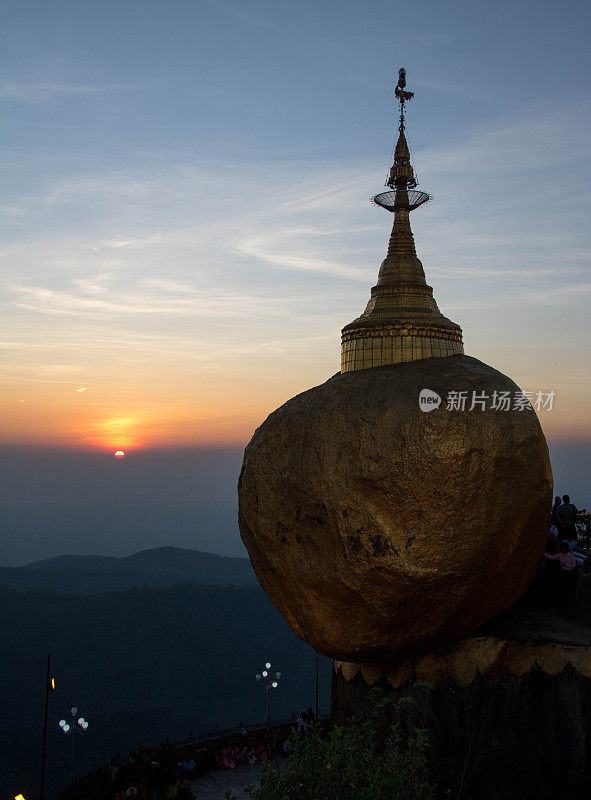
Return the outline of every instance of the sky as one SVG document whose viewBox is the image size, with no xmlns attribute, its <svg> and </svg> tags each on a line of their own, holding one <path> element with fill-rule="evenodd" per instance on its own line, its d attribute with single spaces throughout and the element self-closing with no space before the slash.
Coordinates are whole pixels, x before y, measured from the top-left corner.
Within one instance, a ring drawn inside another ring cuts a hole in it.
<svg viewBox="0 0 591 800">
<path fill-rule="evenodd" d="M 5 447 L 7 470 L 21 476 L 21 490 L 5 495 L 12 504 L 59 500 L 46 494 L 52 480 L 31 482 L 30 461 L 61 450 L 83 459 L 86 497 L 93 496 L 94 471 L 117 447 L 137 456 L 191 450 L 203 470 L 211 451 L 239 453 L 262 420 L 285 400 L 338 372 L 340 329 L 363 311 L 387 245 L 392 217 L 368 202 L 384 185 L 397 127 L 393 91 L 400 65 L 416 95 L 408 109 L 407 134 L 421 188 L 434 198 L 411 217 L 418 251 L 441 311 L 464 328 L 465 351 L 511 376 L 524 391 L 555 391 L 554 409 L 539 414 L 549 444 L 565 467 L 564 481 L 586 487 L 591 476 L 590 274 L 589 261 L 591 87 L 588 39 L 591 8 L 587 2 L 532 0 L 505 2 L 315 2 L 186 0 L 113 2 L 4 0 L 1 32 L 2 196 L 0 202 L 2 327 L 0 444 Z M 223 502 L 234 503 L 236 458 L 229 455 Z"/>
</svg>

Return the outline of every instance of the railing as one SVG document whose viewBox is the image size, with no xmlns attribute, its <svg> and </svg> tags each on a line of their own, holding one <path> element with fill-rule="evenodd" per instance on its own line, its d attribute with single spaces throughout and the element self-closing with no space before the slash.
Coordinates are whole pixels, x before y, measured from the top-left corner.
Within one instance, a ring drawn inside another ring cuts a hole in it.
<svg viewBox="0 0 591 800">
<path fill-rule="evenodd" d="M 171 746 L 175 749 L 194 743 L 209 741 L 238 734 L 263 731 L 268 728 L 277 728 L 292 725 L 297 725 L 297 719 L 293 714 L 292 717 L 288 717 L 277 720 L 271 720 L 268 725 L 264 722 L 258 722 L 221 729 L 216 729 L 205 733 L 197 734 L 193 734 L 183 739 L 171 743 Z M 329 714 L 319 713 L 318 721 L 327 721 L 329 718 Z"/>
<path fill-rule="evenodd" d="M 196 766 L 195 771 L 196 776 L 216 769 L 216 759 L 225 747 L 231 747 L 237 744 L 250 746 L 261 743 L 272 746 L 273 752 L 277 755 L 278 747 L 290 734 L 292 729 L 297 726 L 297 720 L 293 717 L 270 721 L 269 726 L 264 722 L 253 723 L 194 735 L 168 744 L 168 748 L 176 752 L 175 758 L 179 760 L 193 758 Z M 104 771 L 104 767 L 93 770 L 71 784 L 57 795 L 58 800 L 78 800 L 83 797 L 89 800 L 98 800 L 104 797 L 103 793 L 97 790 L 97 775 Z M 329 714 L 319 714 L 318 721 L 324 724 L 329 720 Z"/>
</svg>

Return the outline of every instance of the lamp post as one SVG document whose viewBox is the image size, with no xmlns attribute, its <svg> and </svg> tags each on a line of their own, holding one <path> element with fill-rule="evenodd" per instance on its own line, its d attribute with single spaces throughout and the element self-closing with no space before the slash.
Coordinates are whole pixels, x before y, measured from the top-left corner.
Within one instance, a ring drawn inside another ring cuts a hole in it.
<svg viewBox="0 0 591 800">
<path fill-rule="evenodd" d="M 45 685 L 43 739 L 42 763 L 41 770 L 40 800 L 44 800 L 45 788 L 46 756 L 47 735 L 48 723 L 48 709 L 49 695 L 55 691 L 55 680 L 51 675 L 51 654 L 47 653 L 47 659 L 46 676 Z"/>
<path fill-rule="evenodd" d="M 269 705 L 270 690 L 278 688 L 279 683 L 278 683 L 281 676 L 281 672 L 276 672 L 274 677 L 270 674 L 271 664 L 270 662 L 266 662 L 265 667 L 262 672 L 256 675 L 257 682 L 261 682 L 265 689 L 266 693 L 266 723 L 268 728 L 270 720 Z"/>
<path fill-rule="evenodd" d="M 71 783 L 74 782 L 75 771 L 74 767 L 75 763 L 75 744 L 76 736 L 85 732 L 89 728 L 89 723 L 82 717 L 77 717 L 78 711 L 77 707 L 72 707 L 70 711 L 72 718 L 72 722 L 70 723 L 65 719 L 60 720 L 59 725 L 65 735 L 70 735 L 72 738 L 71 761 Z"/>
</svg>

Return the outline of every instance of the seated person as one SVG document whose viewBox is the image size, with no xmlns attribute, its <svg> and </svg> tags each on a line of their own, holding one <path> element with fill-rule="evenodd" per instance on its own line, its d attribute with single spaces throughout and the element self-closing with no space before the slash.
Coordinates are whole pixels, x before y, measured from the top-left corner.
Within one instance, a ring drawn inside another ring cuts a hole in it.
<svg viewBox="0 0 591 800">
<path fill-rule="evenodd" d="M 576 563 L 575 556 L 570 551 L 569 545 L 568 541 L 565 540 L 560 542 L 559 552 L 554 555 L 546 553 L 544 557 L 549 560 L 555 560 L 560 562 L 561 571 L 569 572 L 575 569 Z"/>
<path fill-rule="evenodd" d="M 574 600 L 577 587 L 577 573 L 576 568 L 577 564 L 575 556 L 569 550 L 569 545 L 567 541 L 561 541 L 559 551 L 556 555 L 545 554 L 545 559 L 559 562 L 560 566 L 558 589 L 558 593 L 559 599 L 570 600 Z"/>
<path fill-rule="evenodd" d="M 234 770 L 236 765 L 231 756 L 231 752 L 229 746 L 222 751 L 221 768 L 224 769 L 229 769 Z"/>
<path fill-rule="evenodd" d="M 256 752 L 258 760 L 262 762 L 269 760 L 270 754 L 266 745 L 262 743 L 258 747 Z"/>
<path fill-rule="evenodd" d="M 195 770 L 196 765 L 195 762 L 193 758 L 189 759 L 186 759 L 183 763 L 183 768 L 184 772 L 191 774 L 193 774 Z"/>
</svg>

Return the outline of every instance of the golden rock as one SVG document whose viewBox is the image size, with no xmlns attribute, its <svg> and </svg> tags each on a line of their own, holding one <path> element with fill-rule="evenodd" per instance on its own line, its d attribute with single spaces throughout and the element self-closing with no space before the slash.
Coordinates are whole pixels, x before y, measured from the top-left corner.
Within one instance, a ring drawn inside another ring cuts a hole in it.
<svg viewBox="0 0 591 800">
<path fill-rule="evenodd" d="M 456 355 L 340 374 L 287 402 L 262 424 L 246 449 L 239 485 L 239 518 L 241 534 L 260 583 L 293 631 L 325 655 L 351 662 L 386 662 L 406 654 L 429 650 L 461 638 L 517 600 L 530 585 L 543 553 L 553 482 L 546 443 L 534 410 L 481 409 L 446 410 L 450 392 L 465 392 L 468 398 L 504 392 L 516 397 L 519 389 L 509 378 L 472 357 Z M 439 407 L 425 413 L 419 406 L 419 393 L 425 388 L 443 398 Z"/>
</svg>

